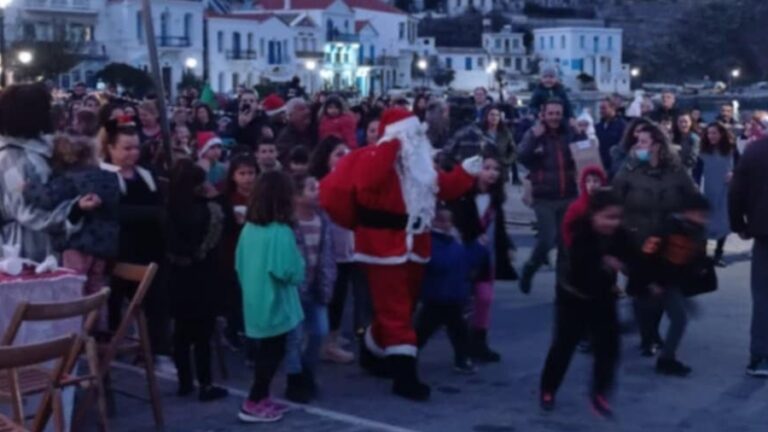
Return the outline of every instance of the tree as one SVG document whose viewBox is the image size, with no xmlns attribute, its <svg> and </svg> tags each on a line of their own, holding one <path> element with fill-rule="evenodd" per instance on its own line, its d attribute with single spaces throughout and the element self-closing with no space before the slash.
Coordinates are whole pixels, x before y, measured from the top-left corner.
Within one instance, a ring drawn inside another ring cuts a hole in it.
<svg viewBox="0 0 768 432">
<path fill-rule="evenodd" d="M 139 96 L 145 94 L 154 88 L 153 80 L 148 73 L 142 70 L 123 63 L 110 63 L 103 69 L 95 74 L 95 79 L 103 81 L 108 84 L 113 85 L 119 85 L 134 94 Z"/>
<path fill-rule="evenodd" d="M 12 58 L 15 77 L 16 76 L 21 79 L 46 79 L 53 78 L 62 73 L 68 72 L 80 62 L 82 58 L 78 52 L 79 48 L 76 44 L 63 40 L 55 40 L 51 41 L 33 41 L 19 42 L 13 45 L 10 51 Z M 28 64 L 21 64 L 14 56 L 21 51 L 29 51 L 32 55 L 32 61 Z"/>
<path fill-rule="evenodd" d="M 455 79 L 455 70 L 448 68 L 440 68 L 434 72 L 432 77 L 433 81 L 437 86 L 444 87 L 450 86 Z"/>
</svg>

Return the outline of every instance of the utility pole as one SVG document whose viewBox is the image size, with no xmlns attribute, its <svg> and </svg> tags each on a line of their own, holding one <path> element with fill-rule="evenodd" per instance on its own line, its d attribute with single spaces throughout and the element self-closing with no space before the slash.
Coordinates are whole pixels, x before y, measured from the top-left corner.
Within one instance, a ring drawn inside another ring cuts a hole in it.
<svg viewBox="0 0 768 432">
<path fill-rule="evenodd" d="M 168 168 L 171 168 L 171 161 L 170 128 L 168 118 L 166 99 L 166 92 L 160 68 L 153 21 L 150 0 L 142 0 L 142 15 L 149 54 L 150 66 L 155 87 L 158 97 L 157 101 L 159 110 L 162 132 L 163 148 L 164 154 Z"/>
</svg>

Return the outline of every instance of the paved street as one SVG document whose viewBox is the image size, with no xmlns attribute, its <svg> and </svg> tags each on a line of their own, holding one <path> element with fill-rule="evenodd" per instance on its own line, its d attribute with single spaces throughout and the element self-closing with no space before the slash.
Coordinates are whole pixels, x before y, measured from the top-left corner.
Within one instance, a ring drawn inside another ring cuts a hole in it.
<svg viewBox="0 0 768 432">
<path fill-rule="evenodd" d="M 768 382 L 744 376 L 747 358 L 750 305 L 748 285 L 748 244 L 734 239 L 728 245 L 730 266 L 720 272 L 720 291 L 698 300 L 698 316 L 692 321 L 680 352 L 680 358 L 690 363 L 695 371 L 689 379 L 659 377 L 653 373 L 653 360 L 640 358 L 637 348 L 640 338 L 635 334 L 624 335 L 622 360 L 614 403 L 618 415 L 615 421 L 600 420 L 590 412 L 587 397 L 591 357 L 578 353 L 559 396 L 554 413 L 542 414 L 537 405 L 537 390 L 540 370 L 550 339 L 552 316 L 553 272 L 541 273 L 529 298 L 520 294 L 514 284 L 502 284 L 498 287 L 493 316 L 492 342 L 503 356 L 503 363 L 484 367 L 474 377 L 458 376 L 452 372 L 450 347 L 444 335 L 439 335 L 421 354 L 421 370 L 424 377 L 433 387 L 433 399 L 427 403 L 410 403 L 390 395 L 388 382 L 363 375 L 356 366 L 324 365 L 319 375 L 323 397 L 310 407 L 300 407 L 281 423 L 270 425 L 239 425 L 235 414 L 250 383 L 250 372 L 236 353 L 227 358 L 233 376 L 223 384 L 235 390 L 229 399 L 208 405 L 175 397 L 175 382 L 163 379 L 162 384 L 168 432 L 268 430 L 273 431 L 470 431 L 478 432 L 599 431 L 761 431 L 768 431 Z M 112 419 L 113 431 L 150 431 L 152 422 L 149 406 L 132 398 L 117 395 L 118 415 Z M 118 386 L 141 390 L 142 382 L 134 372 L 120 370 L 115 377 Z M 515 230 L 520 252 L 518 264 L 527 256 L 532 240 L 531 232 L 522 227 Z M 281 377 L 274 385 L 275 395 L 282 395 L 284 383 Z M 510 211 L 525 216 L 525 209 L 512 207 Z"/>
</svg>

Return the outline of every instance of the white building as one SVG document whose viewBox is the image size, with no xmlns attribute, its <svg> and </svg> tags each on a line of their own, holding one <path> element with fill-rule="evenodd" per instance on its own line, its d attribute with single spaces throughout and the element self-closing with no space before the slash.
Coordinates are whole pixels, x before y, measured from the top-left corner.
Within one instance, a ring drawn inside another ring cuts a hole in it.
<svg viewBox="0 0 768 432">
<path fill-rule="evenodd" d="M 203 17 L 206 4 L 201 0 L 152 0 L 153 19 L 157 42 L 159 60 L 163 81 L 168 92 L 176 92 L 174 86 L 180 82 L 188 60 L 195 59 L 196 66 L 193 72 L 202 76 L 203 60 Z M 100 25 L 101 30 L 99 34 L 103 33 L 109 61 L 125 63 L 141 69 L 149 70 L 148 50 L 140 0 L 108 0 L 103 21 Z M 45 0 L 57 2 L 62 0 Z M 81 0 L 65 0 L 77 2 Z"/>
<path fill-rule="evenodd" d="M 485 14 L 491 12 L 493 9 L 501 0 L 445 0 L 445 5 L 447 13 L 452 16 L 460 15 L 472 10 Z"/>
<path fill-rule="evenodd" d="M 510 76 L 520 76 L 529 73 L 529 59 L 526 48 L 524 44 L 524 33 L 512 32 L 512 27 L 508 25 L 503 27 L 501 31 L 496 33 L 490 32 L 483 33 L 482 38 L 483 47 L 497 66 L 497 68 L 503 70 Z"/>
<path fill-rule="evenodd" d="M 208 76 L 215 92 L 234 92 L 239 85 L 253 86 L 263 81 L 280 82 L 290 81 L 295 75 L 301 78 L 310 91 L 314 91 L 316 68 L 323 58 L 323 43 L 322 32 L 312 19 L 303 14 L 246 13 L 225 15 L 210 13 L 206 16 L 207 23 L 208 59 Z"/>
<path fill-rule="evenodd" d="M 17 0 L 10 3 L 5 11 L 5 26 L 2 30 L 5 34 L 9 61 L 8 68 L 11 76 L 15 67 L 24 67 L 20 65 L 15 65 L 13 60 L 17 51 L 26 45 L 33 46 L 35 42 L 48 41 L 60 41 L 64 39 L 80 54 L 82 61 L 70 71 L 59 76 L 59 85 L 68 88 L 77 82 L 84 81 L 94 86 L 93 77 L 106 63 L 107 57 L 105 49 L 105 33 L 98 27 L 104 11 L 107 0 Z M 35 52 L 32 52 L 34 62 Z"/>
<path fill-rule="evenodd" d="M 622 63 L 622 30 L 617 28 L 585 27 L 560 27 L 534 29 L 534 50 L 542 65 L 551 65 L 557 67 L 565 84 L 572 88 L 578 88 L 580 84 L 578 78 L 582 73 L 594 78 L 597 89 L 602 92 L 610 92 L 629 93 L 630 85 L 629 66 Z"/>
</svg>

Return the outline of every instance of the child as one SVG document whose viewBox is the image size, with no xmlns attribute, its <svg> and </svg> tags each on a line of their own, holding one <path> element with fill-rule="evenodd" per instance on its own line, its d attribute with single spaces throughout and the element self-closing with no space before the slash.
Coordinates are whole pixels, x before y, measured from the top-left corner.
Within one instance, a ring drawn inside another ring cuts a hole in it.
<svg viewBox="0 0 768 432">
<path fill-rule="evenodd" d="M 561 230 L 565 247 L 569 248 L 572 242 L 573 228 L 573 224 L 581 218 L 587 213 L 589 205 L 589 200 L 594 191 L 607 184 L 607 177 L 604 171 L 598 166 L 589 166 L 582 171 L 579 182 L 580 192 L 578 199 L 571 203 L 564 216 Z"/>
<path fill-rule="evenodd" d="M 656 364 L 656 372 L 663 375 L 686 376 L 690 374 L 692 369 L 676 359 L 676 352 L 684 334 L 687 323 L 685 290 L 701 271 L 705 263 L 706 253 L 708 214 L 710 207 L 705 197 L 697 193 L 686 196 L 681 206 L 681 211 L 670 216 L 664 224 L 660 233 L 647 239 L 642 248 L 643 255 L 638 268 L 638 287 L 648 289 L 652 295 L 659 299 L 670 321 L 663 347 Z"/>
<path fill-rule="evenodd" d="M 260 175 L 267 172 L 281 170 L 282 168 L 278 160 L 278 152 L 276 144 L 271 141 L 262 141 L 257 144 L 256 151 L 256 156 Z"/>
<path fill-rule="evenodd" d="M 534 117 L 538 117 L 542 107 L 549 99 L 557 99 L 563 101 L 563 120 L 565 125 L 573 116 L 572 107 L 565 88 L 560 82 L 558 76 L 558 72 L 556 68 L 551 66 L 543 68 L 541 75 L 541 80 L 533 92 L 529 106 Z"/>
<path fill-rule="evenodd" d="M 198 164 L 206 173 L 206 177 L 209 184 L 213 186 L 217 186 L 225 180 L 227 171 L 226 166 L 220 161 L 222 154 L 222 141 L 212 132 L 198 132 L 196 136 L 198 152 L 197 151 Z"/>
<path fill-rule="evenodd" d="M 465 244 L 477 241 L 483 245 L 489 257 L 487 266 L 478 275 L 474 282 L 474 311 L 471 322 L 471 332 L 470 343 L 471 357 L 478 362 L 499 362 L 502 357 L 488 346 L 487 335 L 490 322 L 490 313 L 495 279 L 506 280 L 516 280 L 517 275 L 511 263 L 514 250 L 514 245 L 506 232 L 506 224 L 502 207 L 505 200 L 501 178 L 501 165 L 495 151 L 489 150 L 483 154 L 483 168 L 477 179 L 475 189 L 454 203 L 453 208 L 457 227 Z"/>
<path fill-rule="evenodd" d="M 236 252 L 236 267 L 243 294 L 243 307 L 246 337 L 257 340 L 254 356 L 254 378 L 248 398 L 242 405 L 238 418 L 244 422 L 273 422 L 281 419 L 287 407 L 272 401 L 268 394 L 272 380 L 285 355 L 287 335 L 300 324 L 304 318 L 298 288 L 305 280 L 305 263 L 292 228 L 294 212 L 293 203 L 294 191 L 290 176 L 279 171 L 263 173 L 257 180 L 247 215 L 247 222 L 241 233 Z"/>
<path fill-rule="evenodd" d="M 604 416 L 611 416 L 612 412 L 606 398 L 612 386 L 619 352 L 619 327 L 616 309 L 616 294 L 614 290 L 617 274 L 623 267 L 621 258 L 627 259 L 628 243 L 626 234 L 620 228 L 622 217 L 621 200 L 610 189 L 602 188 L 593 193 L 589 201 L 587 213 L 573 222 L 572 244 L 567 275 L 556 301 L 556 329 L 542 375 L 540 401 L 542 408 L 548 411 L 554 409 L 555 395 L 561 384 L 577 345 L 585 334 L 589 335 L 593 343 L 595 359 L 591 396 L 592 405 L 596 412 Z"/>
<path fill-rule="evenodd" d="M 238 155 L 231 160 L 227 177 L 222 193 L 222 199 L 234 215 L 234 222 L 226 226 L 221 250 L 222 256 L 222 267 L 225 272 L 224 276 L 227 281 L 227 303 L 225 307 L 227 319 L 227 329 L 225 335 L 231 347 L 238 349 L 242 344 L 239 336 L 243 331 L 242 295 L 235 270 L 235 251 L 239 237 L 246 220 L 247 207 L 250 202 L 256 181 L 257 171 L 256 160 L 250 155 Z"/>
<path fill-rule="evenodd" d="M 24 200 L 48 210 L 53 210 L 63 202 L 91 194 L 97 194 L 102 204 L 95 210 L 83 216 L 81 229 L 67 236 L 61 235 L 54 237 L 54 247 L 62 253 L 62 266 L 78 271 L 87 277 L 84 289 L 84 295 L 94 294 L 106 286 L 106 261 L 117 256 L 119 236 L 119 205 L 121 195 L 117 175 L 100 169 L 96 161 L 94 144 L 90 138 L 79 136 L 57 135 L 53 140 L 53 176 L 46 185 L 30 182 L 24 190 Z"/>
<path fill-rule="evenodd" d="M 357 148 L 357 142 L 356 131 L 357 123 L 354 115 L 346 111 L 343 101 L 338 96 L 332 96 L 327 98 L 320 112 L 319 125 L 319 141 L 327 137 L 333 135 L 341 138 L 350 150 Z"/>
<path fill-rule="evenodd" d="M 309 153 L 305 147 L 300 145 L 293 148 L 290 153 L 289 164 L 289 169 L 291 174 L 296 175 L 302 175 L 307 176 L 309 169 Z"/>
<path fill-rule="evenodd" d="M 296 220 L 294 231 L 306 265 L 306 278 L 300 289 L 302 307 L 306 320 L 289 335 L 286 356 L 287 387 L 286 398 L 294 402 L 305 403 L 316 396 L 317 390 L 315 375 L 320 358 L 321 349 L 328 332 L 328 308 L 333 292 L 336 276 L 336 268 L 330 222 L 318 207 L 318 182 L 314 177 L 294 176 Z M 307 343 L 302 353 L 303 333 L 307 333 Z"/>
<path fill-rule="evenodd" d="M 431 259 L 426 268 L 422 291 L 422 307 L 416 325 L 419 349 L 423 348 L 431 336 L 444 324 L 447 328 L 447 332 L 454 350 L 454 371 L 464 374 L 473 374 L 477 370 L 470 357 L 468 328 L 463 315 L 471 290 L 471 277 L 489 256 L 480 243 L 474 242 L 464 245 L 455 238 L 452 214 L 449 208 L 443 206 L 438 209 L 432 225 L 432 248 Z"/>
<path fill-rule="evenodd" d="M 206 175 L 202 169 L 189 160 L 182 160 L 172 170 L 167 207 L 168 221 L 166 225 L 167 240 L 166 255 L 168 264 L 171 310 L 174 320 L 174 358 L 179 382 L 178 395 L 184 397 L 194 392 L 191 355 L 194 350 L 194 367 L 199 387 L 199 400 L 203 402 L 213 401 L 228 396 L 227 390 L 212 385 L 210 340 L 214 332 L 216 319 L 216 308 L 212 307 L 218 299 L 218 257 L 216 251 L 222 236 L 225 222 L 224 211 L 220 205 L 205 194 Z"/>
</svg>

